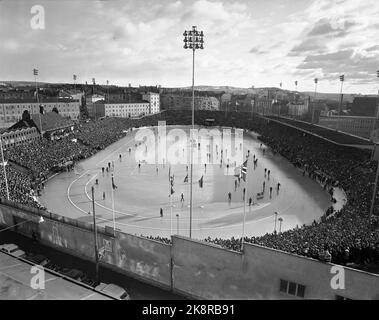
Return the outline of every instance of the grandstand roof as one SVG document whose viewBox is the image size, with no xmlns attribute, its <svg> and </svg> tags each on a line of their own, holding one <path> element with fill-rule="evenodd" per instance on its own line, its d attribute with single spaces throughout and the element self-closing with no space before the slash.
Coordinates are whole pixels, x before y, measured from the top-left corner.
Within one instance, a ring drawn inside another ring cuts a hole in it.
<svg viewBox="0 0 379 320">
<path fill-rule="evenodd" d="M 269 119 L 297 129 L 316 136 L 322 139 L 326 140 L 335 144 L 349 146 L 358 146 L 362 148 L 372 148 L 373 142 L 363 138 L 355 136 L 339 131 L 334 130 L 329 128 L 323 127 L 305 122 L 292 119 L 284 118 L 280 118 L 271 116 L 267 116 Z"/>
<path fill-rule="evenodd" d="M 48 131 L 52 131 L 66 128 L 75 125 L 71 119 L 65 118 L 55 112 L 48 112 L 44 114 L 32 114 L 30 120 L 21 120 L 11 127 L 10 126 L 9 130 L 19 129 L 27 127 L 36 127 L 40 133 L 41 131 L 40 122 L 42 125 L 42 129 L 44 132 Z M 39 120 L 41 116 L 41 121 Z"/>
</svg>

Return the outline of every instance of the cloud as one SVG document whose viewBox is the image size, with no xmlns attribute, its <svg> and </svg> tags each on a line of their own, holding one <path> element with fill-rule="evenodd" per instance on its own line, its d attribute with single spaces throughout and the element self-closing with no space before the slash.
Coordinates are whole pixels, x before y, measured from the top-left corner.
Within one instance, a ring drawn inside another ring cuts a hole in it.
<svg viewBox="0 0 379 320">
<path fill-rule="evenodd" d="M 291 53 L 290 51 L 289 55 L 298 56 L 300 56 L 304 54 L 313 52 L 317 52 L 321 53 L 321 52 L 325 51 L 326 47 L 323 40 L 322 39 L 308 38 L 292 48 Z"/>
<path fill-rule="evenodd" d="M 8 80 L 32 79 L 31 71 L 35 65 L 39 67 L 41 81 L 70 81 L 74 72 L 82 81 L 89 80 L 94 76 L 98 82 L 104 82 L 108 79 L 113 83 L 125 84 L 130 83 L 161 84 L 165 86 L 178 86 L 187 85 L 191 82 L 192 62 L 191 51 L 183 49 L 183 32 L 195 25 L 205 33 L 205 49 L 196 52 L 196 81 L 206 84 L 244 86 L 270 86 L 281 83 L 293 83 L 294 77 L 305 86 L 308 80 L 315 75 L 331 79 L 340 72 L 350 72 L 351 80 L 361 81 L 367 76 L 368 86 L 358 85 L 356 90 L 368 90 L 371 84 L 370 75 L 379 58 L 378 37 L 379 5 L 378 0 L 366 0 L 363 4 L 353 0 L 292 0 L 280 5 L 275 1 L 227 0 L 165 0 L 91 1 L 83 0 L 71 1 L 69 6 L 66 1 L 52 1 L 40 0 L 46 11 L 46 29 L 41 32 L 30 30 L 30 5 L 25 1 L 0 1 L 0 41 L 2 45 L 0 52 L 0 74 Z"/>
<path fill-rule="evenodd" d="M 261 55 L 264 54 L 268 53 L 267 52 L 266 50 L 262 50 L 255 47 L 254 47 L 250 49 L 249 52 L 249 53 Z"/>
</svg>

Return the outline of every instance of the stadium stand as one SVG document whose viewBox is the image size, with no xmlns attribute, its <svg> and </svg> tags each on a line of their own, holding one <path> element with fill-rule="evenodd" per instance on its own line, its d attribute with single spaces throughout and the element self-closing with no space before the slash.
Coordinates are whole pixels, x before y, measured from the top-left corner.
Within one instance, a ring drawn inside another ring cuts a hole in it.
<svg viewBox="0 0 379 320">
<path fill-rule="evenodd" d="M 350 136 L 297 122 L 287 121 L 291 126 L 247 113 L 229 113 L 210 111 L 196 111 L 195 116 L 195 123 L 205 125 L 207 119 L 214 119 L 214 125 L 243 128 L 257 132 L 262 142 L 269 146 L 273 152 L 277 152 L 286 158 L 295 166 L 304 171 L 310 178 L 321 180 L 325 186 L 339 186 L 344 190 L 348 198 L 346 205 L 335 215 L 327 219 L 327 213 L 317 222 L 278 234 L 267 234 L 261 237 L 246 237 L 245 241 L 301 255 L 341 264 L 354 264 L 362 266 L 372 263 L 379 264 L 379 222 L 378 218 L 379 202 L 376 202 L 374 216 L 368 216 L 377 163 L 371 159 L 370 151 L 344 146 L 359 143 Z M 86 158 L 98 151 L 105 148 L 125 135 L 125 131 L 133 127 L 151 126 L 156 125 L 158 120 L 165 120 L 168 125 L 191 125 L 191 111 L 173 110 L 136 120 L 117 118 L 111 118 L 80 124 L 75 132 L 66 139 L 55 141 L 43 141 L 33 142 L 22 148 L 13 147 L 6 151 L 5 156 L 11 162 L 7 167 L 8 180 L 10 185 L 11 200 L 39 208 L 33 197 L 39 183 L 48 177 L 54 167 L 69 160 L 76 161 Z M 205 240 L 236 251 L 240 250 L 240 239 L 209 239 Z M 0 172 L 1 181 L 0 196 L 5 197 L 4 178 Z M 27 169 L 29 173 L 24 173 L 18 170 L 13 163 Z M 168 243 L 169 239 L 159 237 L 155 239 Z M 78 142 L 73 142 L 74 137 Z M 327 140 L 319 137 L 324 136 Z"/>
</svg>

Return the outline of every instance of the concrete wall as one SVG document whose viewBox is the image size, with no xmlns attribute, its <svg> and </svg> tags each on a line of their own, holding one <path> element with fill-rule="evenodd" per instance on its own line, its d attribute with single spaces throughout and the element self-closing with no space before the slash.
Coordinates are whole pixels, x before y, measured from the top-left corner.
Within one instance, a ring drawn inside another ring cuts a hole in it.
<svg viewBox="0 0 379 320">
<path fill-rule="evenodd" d="M 114 234 L 111 228 L 98 227 L 99 247 L 104 249 L 104 255 L 101 259 L 102 264 L 151 284 L 170 289 L 192 298 L 211 299 L 293 299 L 298 297 L 280 292 L 280 280 L 284 280 L 305 286 L 305 299 L 335 299 L 336 295 L 352 299 L 379 299 L 379 276 L 347 268 L 343 268 L 345 275 L 345 289 L 331 289 L 331 279 L 336 275 L 331 273 L 333 264 L 326 263 L 255 245 L 245 244 L 244 253 L 227 250 L 215 245 L 177 236 L 172 236 L 172 245 L 168 245 L 141 237 L 123 233 L 118 231 Z M 19 224 L 14 230 L 30 237 L 37 237 L 42 243 L 85 259 L 94 260 L 94 238 L 91 224 L 46 212 L 28 208 L 21 205 L 1 202 L 0 207 L 0 225 L 9 226 Z M 40 216 L 44 217 L 45 222 L 38 224 Z"/>
<path fill-rule="evenodd" d="M 161 287 L 171 288 L 171 255 L 170 257 L 171 246 L 166 244 L 145 238 L 117 232 L 113 236 L 113 229 L 109 233 L 103 227 L 98 227 L 98 245 L 99 249 L 104 248 L 104 255 L 101 259 L 101 263 L 139 279 Z M 22 210 L 20 205 L 12 207 L 0 204 L 0 225 L 6 225 L 10 226 L 21 223 L 14 230 L 26 236 L 33 237 L 33 233 L 42 243 L 59 249 L 85 259 L 94 260 L 95 256 L 94 249 L 94 242 L 93 229 L 91 224 L 46 212 L 37 210 L 32 213 Z M 39 215 L 43 215 L 45 222 L 38 224 Z M 24 220 L 29 222 L 22 223 Z"/>
<path fill-rule="evenodd" d="M 245 244 L 244 249 L 244 254 L 222 249 L 214 245 L 185 238 L 174 236 L 172 252 L 173 262 L 173 286 L 177 291 L 196 297 L 211 299 L 294 299 L 298 297 L 280 292 L 280 279 L 306 286 L 304 299 L 335 299 L 337 295 L 352 299 L 379 299 L 379 276 L 347 268 L 344 268 L 345 274 L 345 290 L 331 288 L 331 279 L 336 275 L 330 271 L 334 265 L 255 245 Z"/>
</svg>

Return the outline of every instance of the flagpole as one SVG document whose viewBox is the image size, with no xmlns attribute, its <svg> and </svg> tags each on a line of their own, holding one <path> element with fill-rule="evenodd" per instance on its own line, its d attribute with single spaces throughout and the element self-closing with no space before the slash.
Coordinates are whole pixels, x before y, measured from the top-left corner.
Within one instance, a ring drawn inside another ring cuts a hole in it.
<svg viewBox="0 0 379 320">
<path fill-rule="evenodd" d="M 169 164 L 169 180 L 168 178 L 169 184 L 169 198 L 170 214 L 170 236 L 172 236 L 172 189 L 171 172 L 171 164 Z"/>
<path fill-rule="evenodd" d="M 169 195 L 170 199 L 170 236 L 172 236 L 172 216 L 173 212 L 172 207 L 172 195 L 171 193 L 170 196 Z M 171 191 L 170 189 L 170 194 L 171 192 Z"/>
<path fill-rule="evenodd" d="M 113 173 L 112 176 L 112 186 L 111 190 L 112 206 L 112 214 L 113 224 L 114 234 L 116 230 L 115 214 L 114 197 L 114 186 Z"/>
<path fill-rule="evenodd" d="M 241 247 L 241 251 L 243 251 L 244 247 L 244 240 L 245 230 L 246 212 L 246 200 L 248 192 L 248 166 L 246 163 L 246 175 L 245 188 L 245 192 L 243 196 L 244 203 L 244 207 L 243 224 L 242 230 Z"/>
<path fill-rule="evenodd" d="M 37 85 L 37 81 L 38 69 L 33 69 L 34 76 L 35 80 L 36 96 L 38 108 L 39 114 L 39 120 L 40 128 L 41 132 L 40 133 L 42 137 L 43 135 L 42 130 L 41 113 L 39 102 L 38 89 Z"/>
<path fill-rule="evenodd" d="M 2 137 L 0 135 L 0 146 L 2 162 L 4 175 L 5 184 L 6 188 L 7 200 L 10 200 L 9 193 L 8 183 L 7 179 L 6 168 L 6 163 L 4 157 L 2 141 Z"/>
</svg>

